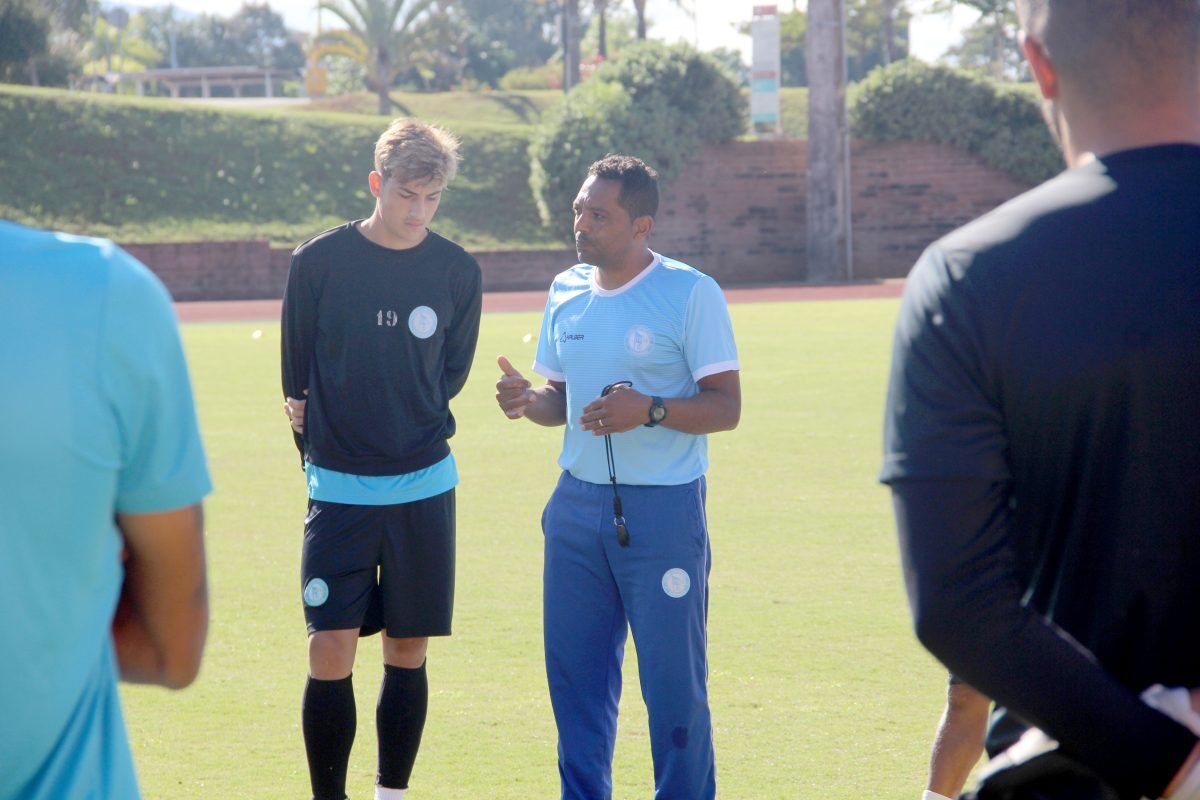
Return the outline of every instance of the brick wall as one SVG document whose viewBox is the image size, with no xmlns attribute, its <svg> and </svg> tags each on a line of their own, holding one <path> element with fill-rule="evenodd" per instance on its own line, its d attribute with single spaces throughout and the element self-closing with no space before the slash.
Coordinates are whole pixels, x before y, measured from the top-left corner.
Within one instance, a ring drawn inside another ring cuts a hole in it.
<svg viewBox="0 0 1200 800">
<path fill-rule="evenodd" d="M 282 297 L 292 249 L 271 247 L 265 240 L 250 241 L 153 244 L 122 244 L 124 248 L 154 271 L 178 301 L 213 300 L 273 299 Z M 556 250 L 506 251 L 480 251 L 472 253 L 482 265 L 484 291 L 508 291 L 547 287 L 553 275 L 575 262 L 575 252 L 569 249 Z"/>
<path fill-rule="evenodd" d="M 805 277 L 805 142 L 797 141 L 733 143 L 709 148 L 666 188 L 651 242 L 654 249 L 698 266 L 726 285 L 803 281 Z M 855 280 L 903 277 L 928 243 L 1029 187 L 948 145 L 917 142 L 877 144 L 859 141 L 852 147 L 852 213 Z M 281 297 L 291 250 L 272 248 L 264 241 L 167 244 L 126 244 L 126 249 L 153 269 L 179 300 L 258 299 Z M 544 289 L 554 274 L 574 262 L 574 252 L 567 250 L 474 252 L 483 270 L 485 291 Z"/>
<path fill-rule="evenodd" d="M 852 149 L 852 205 L 854 274 L 857 279 L 903 277 L 927 245 L 942 236 L 1030 188 L 1030 186 L 985 165 L 975 157 L 943 144 L 918 142 L 880 144 L 858 143 Z"/>
<path fill-rule="evenodd" d="M 271 248 L 266 241 L 236 241 L 229 242 L 172 243 L 160 244 L 121 244 L 125 249 L 152 269 L 165 284 L 177 301 L 281 298 L 291 251 Z"/>
<path fill-rule="evenodd" d="M 804 141 L 742 142 L 710 148 L 667 188 L 652 238 L 655 249 L 696 265 L 724 284 L 802 281 L 806 276 L 806 150 Z M 944 234 L 1029 188 L 1025 185 L 970 156 L 944 144 L 918 142 L 876 144 L 858 141 L 851 149 L 854 280 L 903 277 L 926 246 Z"/>
<path fill-rule="evenodd" d="M 510 291 L 548 288 L 552 277 L 577 261 L 575 250 L 565 248 L 560 250 L 511 251 L 476 251 L 472 253 L 479 262 L 483 276 L 483 287 L 485 291 Z"/>
</svg>

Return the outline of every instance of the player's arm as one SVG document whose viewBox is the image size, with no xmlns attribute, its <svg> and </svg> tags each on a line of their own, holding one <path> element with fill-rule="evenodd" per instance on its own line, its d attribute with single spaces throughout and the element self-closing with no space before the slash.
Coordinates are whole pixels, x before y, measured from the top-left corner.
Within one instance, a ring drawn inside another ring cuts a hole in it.
<svg viewBox="0 0 1200 800">
<path fill-rule="evenodd" d="M 156 513 L 117 514 L 117 523 L 124 537 L 128 553 L 125 578 L 112 626 L 116 654 L 122 679 L 131 682 L 156 684 L 178 689 L 189 685 L 198 673 L 208 626 L 208 609 L 202 507 L 198 504 L 174 510 Z"/>
<path fill-rule="evenodd" d="M 696 395 L 686 398 L 662 398 L 667 413 L 660 424 L 665 427 L 691 434 L 705 434 L 734 429 L 740 420 L 741 403 L 740 374 L 737 370 L 729 370 L 702 378 L 697 383 L 700 391 Z M 634 429 L 649 421 L 653 398 L 629 387 L 617 386 L 608 395 L 597 398 L 584 407 L 580 421 L 582 429 L 591 431 L 596 435 L 619 433 Z"/>
<path fill-rule="evenodd" d="M 455 302 L 455 317 L 445 339 L 445 378 L 449 397 L 456 397 L 465 386 L 474 357 L 479 333 L 482 303 L 481 274 L 479 268 L 472 259 L 468 278 L 459 290 Z"/>
<path fill-rule="evenodd" d="M 1010 507 L 1008 484 L 975 479 L 939 480 L 898 480 L 891 485 L 905 579 L 916 632 L 920 641 L 956 675 L 1056 738 L 1063 748 L 1107 780 L 1124 795 L 1160 797 L 1198 742 L 1189 730 L 1141 702 L 1137 695 L 1110 675 L 1083 646 L 1023 603 L 1009 542 Z"/>
<path fill-rule="evenodd" d="M 503 374 L 496 384 L 496 398 L 499 406 L 508 418 L 513 419 L 524 417 L 540 425 L 551 427 L 566 424 L 566 394 L 564 382 L 549 380 L 542 386 L 534 388 L 529 380 L 513 367 L 510 361 L 504 356 L 499 356 L 497 360 Z"/>
<path fill-rule="evenodd" d="M 983 753 L 986 730 L 992 701 L 965 683 L 953 682 L 948 686 L 946 706 L 938 726 L 931 753 L 927 791 L 948 798 L 957 798 L 964 787 L 967 779 Z"/>
<path fill-rule="evenodd" d="M 311 269 L 306 268 L 302 254 L 293 254 L 290 264 L 282 307 L 281 330 L 281 372 L 284 398 L 284 412 L 291 424 L 295 443 L 303 459 L 304 451 L 303 440 L 306 400 L 312 355 L 315 344 L 316 320 L 316 294 L 312 285 Z"/>
</svg>

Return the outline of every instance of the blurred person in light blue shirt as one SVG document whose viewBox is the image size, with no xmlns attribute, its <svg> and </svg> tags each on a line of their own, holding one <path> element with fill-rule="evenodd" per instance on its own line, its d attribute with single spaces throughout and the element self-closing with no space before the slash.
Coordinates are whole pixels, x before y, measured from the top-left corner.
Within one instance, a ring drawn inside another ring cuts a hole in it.
<svg viewBox="0 0 1200 800">
<path fill-rule="evenodd" d="M 182 688 L 197 675 L 207 628 L 208 612 L 200 501 L 211 489 L 175 316 L 166 289 L 145 267 L 109 241 L 51 233 L 0 221 L 0 508 L 0 586 L 7 610 L 0 631 L 0 695 L 0 800 L 129 800 L 139 793 L 117 691 L 117 679 Z"/>
</svg>

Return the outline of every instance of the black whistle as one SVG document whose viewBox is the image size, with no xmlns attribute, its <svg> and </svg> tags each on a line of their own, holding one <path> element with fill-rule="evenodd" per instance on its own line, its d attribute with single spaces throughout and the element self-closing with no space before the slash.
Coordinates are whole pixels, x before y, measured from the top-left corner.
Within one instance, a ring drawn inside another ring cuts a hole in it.
<svg viewBox="0 0 1200 800">
<path fill-rule="evenodd" d="M 617 540 L 620 547 L 630 547 L 630 536 L 623 516 L 616 516 L 614 522 L 616 529 Z"/>
</svg>

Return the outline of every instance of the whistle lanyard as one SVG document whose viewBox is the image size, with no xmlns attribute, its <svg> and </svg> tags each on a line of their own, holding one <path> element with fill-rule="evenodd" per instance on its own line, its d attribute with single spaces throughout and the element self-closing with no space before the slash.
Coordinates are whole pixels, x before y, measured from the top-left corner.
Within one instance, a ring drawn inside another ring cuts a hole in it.
<svg viewBox="0 0 1200 800">
<path fill-rule="evenodd" d="M 604 434 L 604 440 L 608 472 L 613 491 L 613 520 L 616 531 L 616 535 L 619 546 L 624 548 L 630 546 L 630 537 L 625 519 L 623 515 L 621 500 L 619 496 L 613 451 L 611 439 L 611 434 Z M 616 381 L 605 387 L 601 393 L 601 397 L 606 396 L 618 387 L 622 386 L 632 388 L 632 381 Z"/>
</svg>

